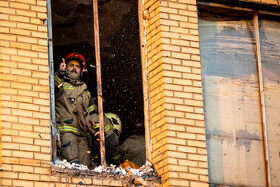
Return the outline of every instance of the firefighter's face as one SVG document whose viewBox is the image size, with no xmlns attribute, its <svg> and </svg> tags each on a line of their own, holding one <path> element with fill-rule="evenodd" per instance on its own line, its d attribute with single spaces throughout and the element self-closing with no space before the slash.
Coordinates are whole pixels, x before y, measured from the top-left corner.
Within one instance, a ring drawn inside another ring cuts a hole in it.
<svg viewBox="0 0 280 187">
<path fill-rule="evenodd" d="M 67 69 L 67 71 L 69 71 L 77 73 L 79 75 L 80 75 L 81 69 L 80 63 L 79 62 L 75 60 L 72 60 L 68 62 L 66 67 Z"/>
</svg>

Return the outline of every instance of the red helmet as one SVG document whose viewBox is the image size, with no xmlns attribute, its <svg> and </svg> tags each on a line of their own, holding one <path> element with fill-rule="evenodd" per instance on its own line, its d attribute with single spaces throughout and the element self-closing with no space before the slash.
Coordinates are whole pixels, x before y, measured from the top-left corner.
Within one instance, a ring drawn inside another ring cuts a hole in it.
<svg viewBox="0 0 280 187">
<path fill-rule="evenodd" d="M 82 70 L 85 69 L 86 65 L 86 64 L 85 60 L 83 56 L 77 52 L 75 53 L 71 53 L 66 56 L 65 60 L 66 64 L 71 60 L 76 60 L 81 64 Z"/>
</svg>

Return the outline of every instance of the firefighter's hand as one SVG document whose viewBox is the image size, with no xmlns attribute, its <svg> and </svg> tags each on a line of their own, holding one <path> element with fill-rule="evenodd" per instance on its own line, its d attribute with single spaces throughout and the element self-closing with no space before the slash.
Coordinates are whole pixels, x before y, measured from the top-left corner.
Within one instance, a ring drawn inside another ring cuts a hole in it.
<svg viewBox="0 0 280 187">
<path fill-rule="evenodd" d="M 94 134 L 95 140 L 98 140 L 96 141 L 100 142 L 100 131 L 99 131 Z"/>
<path fill-rule="evenodd" d="M 64 72 L 66 69 L 66 65 L 65 60 L 66 59 L 62 58 L 62 62 L 60 63 L 60 67 L 59 67 L 61 72 Z"/>
</svg>

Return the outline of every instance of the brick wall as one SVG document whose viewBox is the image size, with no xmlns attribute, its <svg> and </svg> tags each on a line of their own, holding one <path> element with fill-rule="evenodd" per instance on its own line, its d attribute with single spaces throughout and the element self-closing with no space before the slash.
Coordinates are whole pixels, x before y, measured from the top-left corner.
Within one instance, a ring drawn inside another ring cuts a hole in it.
<svg viewBox="0 0 280 187">
<path fill-rule="evenodd" d="M 162 177 L 163 186 L 207 186 L 208 178 L 206 148 L 204 123 L 201 72 L 199 50 L 199 43 L 197 19 L 197 8 L 195 0 L 157 1 L 147 0 L 145 3 L 145 9 L 150 13 L 150 19 L 146 21 L 148 60 L 148 76 L 150 87 L 151 118 L 152 128 L 151 134 L 153 151 L 152 155 L 152 159 L 159 173 Z"/>
<path fill-rule="evenodd" d="M 0 0 L 0 61 L 1 109 L 1 160 L 4 171 L 0 171 L 0 185 L 5 186 L 32 186 L 50 173 L 50 145 L 49 122 L 48 67 L 47 32 L 46 21 L 46 1 L 24 0 Z"/>
</svg>

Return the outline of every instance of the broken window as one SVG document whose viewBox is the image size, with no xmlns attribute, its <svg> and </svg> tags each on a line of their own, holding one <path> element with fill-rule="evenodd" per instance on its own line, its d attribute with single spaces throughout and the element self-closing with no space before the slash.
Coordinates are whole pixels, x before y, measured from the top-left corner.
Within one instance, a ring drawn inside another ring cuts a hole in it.
<svg viewBox="0 0 280 187">
<path fill-rule="evenodd" d="M 280 22 L 275 20 L 273 16 L 265 16 L 246 10 L 235 10 L 222 7 L 210 7 L 207 5 L 203 4 L 199 6 L 199 29 L 201 56 L 206 132 L 209 178 L 209 182 L 211 186 L 224 185 L 265 186 L 268 182 L 275 186 L 279 186 L 279 172 L 280 168 L 279 155 L 279 133 L 280 129 L 279 124 L 279 117 L 280 107 L 279 102 L 280 88 L 279 84 L 280 76 Z M 260 43 L 261 69 L 258 68 L 257 51 L 257 41 L 255 33 L 256 23 L 253 18 L 258 16 L 258 24 Z M 265 137 L 268 141 L 268 148 L 264 147 Z M 264 108 L 261 107 L 261 99 L 265 101 Z M 266 156 L 268 156 L 268 170 L 266 167 Z M 261 95 L 261 89 L 264 89 L 264 96 Z M 264 122 L 266 129 L 262 129 Z M 261 78 L 263 85 L 259 83 Z M 269 169 L 270 173 L 266 173 Z M 258 72 L 261 71 L 262 75 Z"/>
<path fill-rule="evenodd" d="M 140 165 L 145 164 L 145 133 L 144 124 L 143 101 L 141 62 L 139 38 L 138 11 L 138 6 L 137 1 L 128 0 L 104 0 L 98 1 L 100 45 L 102 79 L 103 103 L 103 107 L 104 113 L 113 113 L 118 115 L 121 120 L 122 126 L 122 131 L 119 140 L 119 145 L 123 145 L 123 142 L 132 136 L 140 140 L 140 143 L 135 141 L 135 145 L 142 145 L 140 148 L 142 157 L 137 159 L 136 164 Z M 63 0 L 59 1 L 52 1 L 51 5 L 53 46 L 53 60 L 54 72 L 58 69 L 62 58 L 65 58 L 69 53 L 78 52 L 85 57 L 87 73 L 84 73 L 82 79 L 87 85 L 89 91 L 93 98 L 97 98 L 97 85 L 96 80 L 94 34 L 93 11 L 93 5 L 91 0 L 72 0 L 74 1 Z M 130 152 L 133 147 L 128 147 L 122 146 L 124 152 Z M 52 103 L 52 110 L 54 114 L 54 103 Z M 53 154 L 56 154 L 56 150 L 53 150 Z M 52 139 L 57 139 L 53 135 Z"/>
</svg>

